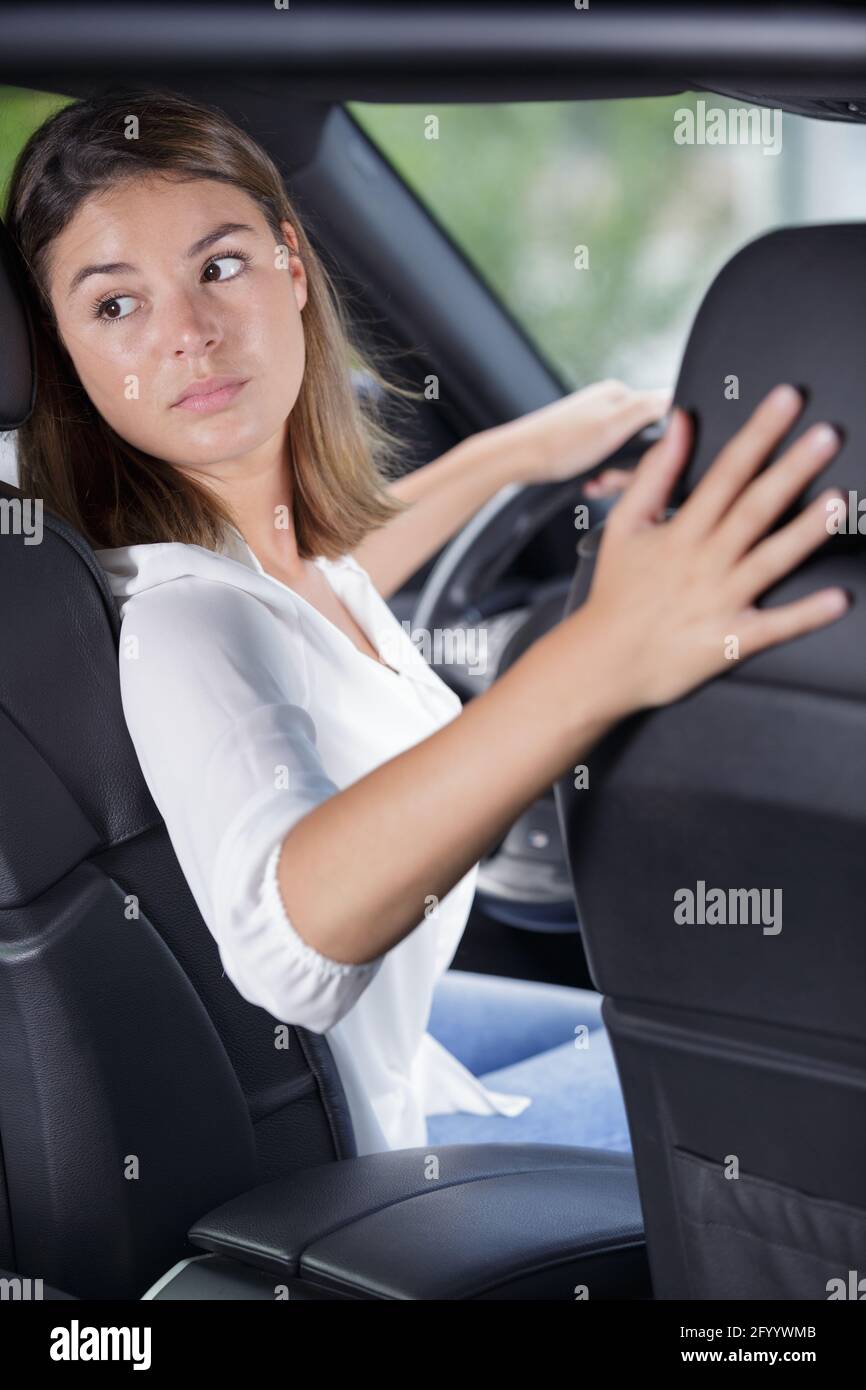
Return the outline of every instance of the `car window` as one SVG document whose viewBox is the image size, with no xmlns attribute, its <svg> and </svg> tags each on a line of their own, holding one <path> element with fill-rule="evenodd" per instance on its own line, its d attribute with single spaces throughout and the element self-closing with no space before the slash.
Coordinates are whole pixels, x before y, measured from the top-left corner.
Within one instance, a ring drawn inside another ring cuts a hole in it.
<svg viewBox="0 0 866 1390">
<path fill-rule="evenodd" d="M 774 227 L 792 223 L 858 220 L 866 217 L 866 131 L 853 124 L 818 120 L 689 93 L 673 97 L 604 101 L 470 105 L 348 105 L 352 115 L 489 283 L 569 387 L 611 375 L 637 386 L 672 385 L 691 320 L 714 276 L 739 246 Z"/>
<path fill-rule="evenodd" d="M 74 98 L 0 84 L 0 210 L 5 210 L 9 178 L 17 156 L 29 137 L 52 112 L 68 104 Z"/>
</svg>

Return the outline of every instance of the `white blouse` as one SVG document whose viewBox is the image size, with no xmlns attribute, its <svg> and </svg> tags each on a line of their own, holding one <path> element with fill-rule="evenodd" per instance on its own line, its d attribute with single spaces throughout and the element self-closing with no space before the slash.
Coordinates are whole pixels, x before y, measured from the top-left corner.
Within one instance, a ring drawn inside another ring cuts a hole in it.
<svg viewBox="0 0 866 1390">
<path fill-rule="evenodd" d="M 325 1034 L 341 1076 L 360 1153 L 427 1144 L 426 1115 L 455 1112 L 519 1115 L 531 1098 L 491 1091 L 426 1031 L 435 983 L 453 959 L 471 909 L 478 865 L 467 873 L 412 931 L 384 955 L 364 964 L 339 963 L 321 954 L 300 937 L 287 916 L 275 868 L 284 837 L 318 803 L 439 729 L 461 712 L 461 700 L 433 671 L 354 557 L 313 560 L 374 647 L 394 671 L 359 650 L 346 633 L 290 587 L 267 573 L 234 527 L 219 552 L 178 541 L 97 550 L 121 613 L 120 676 L 124 714 L 143 773 L 202 917 L 215 938 L 226 974 L 244 998 L 283 1021 Z"/>
</svg>

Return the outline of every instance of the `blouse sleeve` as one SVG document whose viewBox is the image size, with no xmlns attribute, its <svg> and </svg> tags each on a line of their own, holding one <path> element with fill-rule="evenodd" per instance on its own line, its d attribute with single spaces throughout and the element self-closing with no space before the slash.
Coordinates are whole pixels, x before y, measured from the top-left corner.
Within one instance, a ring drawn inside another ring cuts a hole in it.
<svg viewBox="0 0 866 1390">
<path fill-rule="evenodd" d="M 207 926 L 215 938 L 226 973 L 243 997 L 283 1021 L 324 1033 L 349 1011 L 380 969 L 384 955 L 362 964 L 338 962 L 321 954 L 301 937 L 287 916 L 276 873 L 283 838 L 304 815 L 339 789 L 324 771 L 317 749 L 315 725 L 305 707 L 307 690 L 304 647 L 297 619 L 278 617 L 256 597 L 233 586 L 195 576 L 184 576 L 132 596 L 125 609 L 120 636 L 120 678 L 124 716 L 147 784 L 166 825 L 177 858 Z"/>
</svg>

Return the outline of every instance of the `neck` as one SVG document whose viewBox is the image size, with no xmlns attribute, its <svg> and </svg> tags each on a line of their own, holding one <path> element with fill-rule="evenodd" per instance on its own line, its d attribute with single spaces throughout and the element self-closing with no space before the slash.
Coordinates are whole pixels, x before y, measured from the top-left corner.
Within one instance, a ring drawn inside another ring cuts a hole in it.
<svg viewBox="0 0 866 1390">
<path fill-rule="evenodd" d="M 299 556 L 292 512 L 292 484 L 291 447 L 287 436 L 276 450 L 271 440 L 249 455 L 222 463 L 216 472 L 210 471 L 202 477 L 230 510 L 238 531 L 265 569 L 278 569 L 282 574 L 300 576 L 304 570 L 304 562 Z"/>
</svg>

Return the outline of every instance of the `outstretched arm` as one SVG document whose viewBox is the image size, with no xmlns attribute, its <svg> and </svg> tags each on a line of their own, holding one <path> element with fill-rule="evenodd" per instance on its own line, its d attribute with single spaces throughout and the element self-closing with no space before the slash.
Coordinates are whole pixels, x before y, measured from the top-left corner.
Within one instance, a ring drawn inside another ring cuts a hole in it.
<svg viewBox="0 0 866 1390">
<path fill-rule="evenodd" d="M 386 600 L 452 537 L 502 486 L 564 480 L 585 472 L 620 447 L 630 437 L 663 414 L 669 405 L 668 391 L 634 391 L 617 381 L 601 381 L 514 421 L 474 434 L 435 460 L 390 484 L 390 492 L 411 505 L 386 525 L 367 536 L 353 554 Z"/>
<path fill-rule="evenodd" d="M 278 868 L 282 897 L 298 932 L 327 957 L 346 962 L 373 962 L 408 934 L 422 917 L 427 899 L 443 897 L 528 804 L 587 752 L 610 726 L 640 709 L 670 703 L 726 668 L 728 635 L 736 633 L 743 658 L 840 618 L 848 603 L 844 590 L 821 590 L 793 603 L 760 609 L 755 601 L 827 540 L 827 492 L 781 528 L 765 534 L 835 455 L 840 440 L 828 424 L 810 428 L 763 472 L 762 463 L 796 422 L 803 400 L 789 385 L 771 393 L 728 444 L 672 520 L 658 523 L 691 450 L 692 430 L 687 415 L 677 409 L 663 439 L 647 452 L 606 526 L 590 594 L 585 604 L 531 646 L 504 675 L 443 728 L 322 803 L 294 825 L 283 843 Z"/>
</svg>

